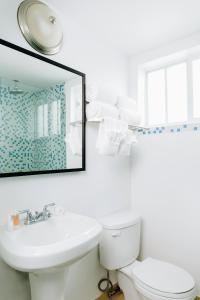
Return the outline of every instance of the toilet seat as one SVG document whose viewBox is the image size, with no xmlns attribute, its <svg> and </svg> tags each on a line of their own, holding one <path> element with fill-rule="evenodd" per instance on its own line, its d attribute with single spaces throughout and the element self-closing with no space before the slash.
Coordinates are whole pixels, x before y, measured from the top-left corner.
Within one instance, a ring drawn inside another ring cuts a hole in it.
<svg viewBox="0 0 200 300">
<path fill-rule="evenodd" d="M 170 294 L 180 294 L 185 293 L 193 289 L 195 285 L 194 281 L 191 275 L 184 270 L 172 264 L 161 261 L 152 258 L 148 258 L 136 266 L 132 269 L 132 273 L 135 280 L 141 285 L 163 293 Z"/>
<path fill-rule="evenodd" d="M 189 300 L 193 299 L 196 295 L 195 284 L 193 278 L 184 270 L 174 265 L 161 261 L 152 258 L 148 258 L 141 262 L 136 261 L 133 264 L 119 270 L 119 271 L 128 275 L 132 280 L 136 288 L 140 293 L 144 295 L 150 299 L 162 300 L 163 299 L 180 299 Z"/>
<path fill-rule="evenodd" d="M 176 294 L 163 292 L 156 290 L 140 282 L 138 281 L 140 280 L 134 280 L 134 283 L 136 288 L 140 293 L 144 295 L 148 298 L 151 299 L 155 299 L 159 300 L 163 299 L 182 299 L 187 300 L 194 299 L 196 295 L 195 290 L 195 288 L 187 292 L 180 293 Z"/>
</svg>

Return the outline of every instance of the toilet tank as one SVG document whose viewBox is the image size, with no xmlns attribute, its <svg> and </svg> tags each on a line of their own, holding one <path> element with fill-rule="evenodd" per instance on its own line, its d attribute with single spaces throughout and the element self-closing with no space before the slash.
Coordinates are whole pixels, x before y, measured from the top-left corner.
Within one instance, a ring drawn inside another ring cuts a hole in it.
<svg viewBox="0 0 200 300">
<path fill-rule="evenodd" d="M 141 218 L 135 214 L 130 210 L 126 210 L 114 213 L 102 218 L 99 220 L 103 227 L 103 231 L 99 245 L 100 262 L 103 267 L 108 270 L 114 270 L 119 269 L 128 265 L 135 261 L 139 254 L 140 246 L 140 228 Z"/>
</svg>

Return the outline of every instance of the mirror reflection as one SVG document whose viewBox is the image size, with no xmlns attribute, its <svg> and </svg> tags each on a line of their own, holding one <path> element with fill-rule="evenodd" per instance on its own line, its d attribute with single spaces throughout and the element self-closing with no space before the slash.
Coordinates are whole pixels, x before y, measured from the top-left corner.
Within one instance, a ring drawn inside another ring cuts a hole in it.
<svg viewBox="0 0 200 300">
<path fill-rule="evenodd" d="M 70 169 L 79 169 L 83 168 L 83 104 L 83 76 L 71 72 L 4 46 L 0 45 L 1 49 L 0 68 L 0 174 L 29 173 L 55 171 L 66 171 Z"/>
</svg>

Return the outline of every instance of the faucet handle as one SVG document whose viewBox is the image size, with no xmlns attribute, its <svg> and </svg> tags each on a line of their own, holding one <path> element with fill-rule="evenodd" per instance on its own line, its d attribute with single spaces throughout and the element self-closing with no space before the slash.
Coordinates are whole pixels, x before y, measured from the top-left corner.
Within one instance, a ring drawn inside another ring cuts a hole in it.
<svg viewBox="0 0 200 300">
<path fill-rule="evenodd" d="M 24 210 L 18 211 L 18 213 L 19 215 L 26 214 L 26 216 L 24 220 L 24 224 L 27 225 L 32 217 L 32 213 L 31 213 L 30 209 L 26 209 Z"/>
<path fill-rule="evenodd" d="M 18 211 L 19 216 L 20 215 L 25 214 L 27 214 L 27 216 L 31 213 L 30 209 L 26 209 L 24 210 Z"/>
<path fill-rule="evenodd" d="M 30 209 L 26 209 L 18 211 L 18 214 L 21 215 L 26 214 L 26 219 L 29 219 L 30 215 L 31 217 L 31 213 Z"/>
<path fill-rule="evenodd" d="M 46 205 L 45 205 L 43 209 L 43 210 L 47 210 L 48 206 L 49 207 L 57 205 L 54 203 L 50 203 Z"/>
<path fill-rule="evenodd" d="M 51 217 L 52 214 L 51 213 L 48 209 L 48 207 L 54 206 L 57 204 L 53 203 L 52 203 L 45 205 L 43 209 L 44 218 L 46 219 L 47 218 Z"/>
</svg>

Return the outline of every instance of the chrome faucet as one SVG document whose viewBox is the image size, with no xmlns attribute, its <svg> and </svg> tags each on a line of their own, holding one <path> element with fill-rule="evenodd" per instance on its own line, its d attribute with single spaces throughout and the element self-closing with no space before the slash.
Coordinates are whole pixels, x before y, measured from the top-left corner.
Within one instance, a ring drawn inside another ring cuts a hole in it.
<svg viewBox="0 0 200 300">
<path fill-rule="evenodd" d="M 48 207 L 55 206 L 55 203 L 51 203 L 46 205 L 45 205 L 42 211 L 41 212 L 37 212 L 37 211 L 33 214 L 30 210 L 30 209 L 23 210 L 18 212 L 20 214 L 26 214 L 26 216 L 24 220 L 24 225 L 29 225 L 44 221 L 49 219 L 52 215 L 52 214 L 48 208 Z"/>
<path fill-rule="evenodd" d="M 29 210 L 31 209 L 27 209 L 25 210 L 19 211 L 18 213 L 19 215 L 26 214 L 26 216 L 24 220 L 24 225 L 26 225 L 33 224 L 34 222 L 34 217 L 31 211 Z"/>
<path fill-rule="evenodd" d="M 52 214 L 49 210 L 48 207 L 55 206 L 55 203 L 51 203 L 46 205 L 45 205 L 43 209 L 42 216 L 43 214 L 43 219 L 46 220 L 52 216 Z"/>
</svg>

